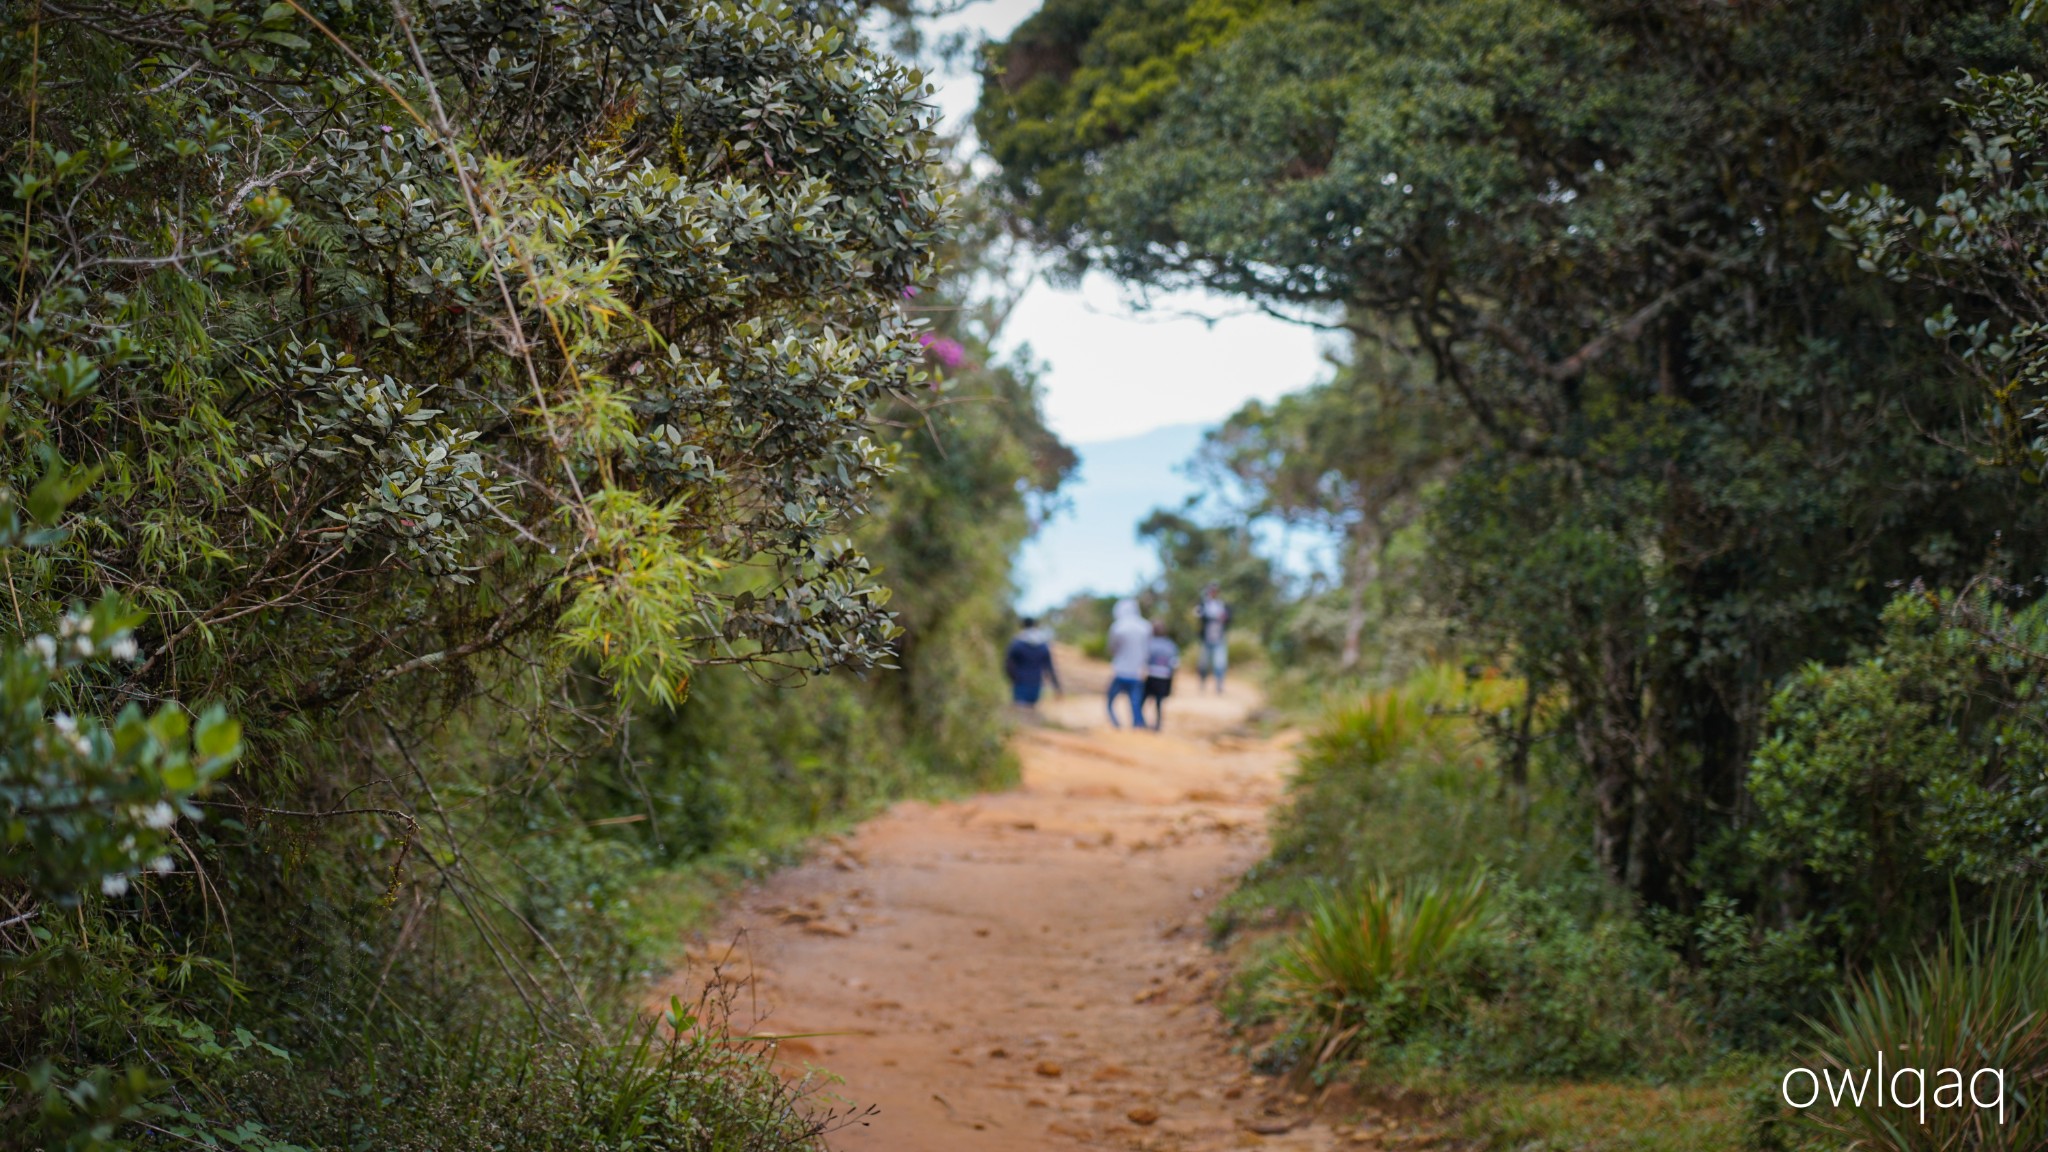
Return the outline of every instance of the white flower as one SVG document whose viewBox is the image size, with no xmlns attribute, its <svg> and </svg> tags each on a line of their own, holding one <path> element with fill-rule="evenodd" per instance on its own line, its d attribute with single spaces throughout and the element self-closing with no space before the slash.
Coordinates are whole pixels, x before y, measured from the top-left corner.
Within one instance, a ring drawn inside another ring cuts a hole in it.
<svg viewBox="0 0 2048 1152">
<path fill-rule="evenodd" d="M 53 661 L 56 653 L 56 643 L 53 637 L 46 634 L 38 634 L 31 643 L 41 655 L 46 663 Z"/>
<path fill-rule="evenodd" d="M 94 653 L 94 644 L 90 637 L 85 635 L 79 635 L 74 642 L 74 649 L 81 657 L 90 656 Z"/>
<path fill-rule="evenodd" d="M 168 829 L 175 821 L 175 812 L 168 803 L 159 801 L 144 812 L 141 817 L 141 821 L 146 827 L 156 830 Z"/>
<path fill-rule="evenodd" d="M 52 723 L 60 733 L 68 737 L 75 735 L 77 731 L 77 725 L 75 719 L 67 713 L 60 711 L 53 716 Z"/>
<path fill-rule="evenodd" d="M 111 653 L 115 659 L 125 662 L 134 662 L 139 656 L 139 646 L 132 636 L 123 635 L 114 640 L 111 646 Z"/>
<path fill-rule="evenodd" d="M 128 890 L 129 882 L 125 875 L 114 874 L 102 877 L 100 887 L 103 894 L 109 897 L 118 897 L 122 895 Z"/>
<path fill-rule="evenodd" d="M 147 866 L 151 871 L 161 874 L 167 874 L 174 870 L 175 864 L 170 856 L 159 856 L 149 862 Z"/>
</svg>

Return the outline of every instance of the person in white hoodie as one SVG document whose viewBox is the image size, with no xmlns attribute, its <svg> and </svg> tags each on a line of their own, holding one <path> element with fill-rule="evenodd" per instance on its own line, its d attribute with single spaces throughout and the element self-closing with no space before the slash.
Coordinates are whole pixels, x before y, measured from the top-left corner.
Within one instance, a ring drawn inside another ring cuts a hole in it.
<svg viewBox="0 0 2048 1152">
<path fill-rule="evenodd" d="M 1108 690 L 1107 705 L 1111 727 L 1120 727 L 1114 706 L 1119 696 L 1127 699 L 1134 729 L 1145 729 L 1142 705 L 1144 680 L 1153 628 L 1143 616 L 1136 601 L 1126 597 L 1115 604 L 1112 623 L 1108 633 L 1108 651 L 1112 668 L 1112 677 Z"/>
</svg>

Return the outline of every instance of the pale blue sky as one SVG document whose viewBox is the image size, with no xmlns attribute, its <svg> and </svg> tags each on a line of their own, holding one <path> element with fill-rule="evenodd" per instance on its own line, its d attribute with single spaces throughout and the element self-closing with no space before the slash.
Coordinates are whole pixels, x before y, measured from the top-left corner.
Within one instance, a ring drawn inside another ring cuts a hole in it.
<svg viewBox="0 0 2048 1152">
<path fill-rule="evenodd" d="M 1022 605 L 1040 610 L 1085 589 L 1113 594 L 1132 590 L 1158 569 L 1150 553 L 1135 540 L 1135 527 L 1154 507 L 1178 505 L 1195 487 L 1178 467 L 1194 451 L 1203 428 L 1219 422 L 1251 398 L 1269 399 L 1304 386 L 1325 374 L 1318 332 L 1249 310 L 1238 300 L 1201 293 L 1181 293 L 1141 301 L 1114 281 L 1097 274 L 1073 289 L 1056 289 L 1037 276 L 1013 311 L 999 341 L 999 352 L 1027 348 L 1043 364 L 1044 408 L 1051 428 L 1080 452 L 1083 468 L 1066 493 L 1072 507 L 1027 546 L 1018 569 Z M 936 33 L 964 27 L 999 39 L 1037 7 L 1036 0 L 985 0 L 935 24 Z M 932 78 L 950 126 L 964 126 L 979 96 L 977 76 L 965 71 L 936 73 Z"/>
<path fill-rule="evenodd" d="M 1085 590 L 1111 594 L 1133 591 L 1159 569 L 1150 548 L 1139 544 L 1133 528 L 1155 507 L 1177 505 L 1196 488 L 1178 467 L 1195 452 L 1203 431 L 1202 424 L 1181 424 L 1153 430 L 1132 437 L 1075 446 L 1081 462 L 1065 493 L 1071 507 L 1052 519 L 1024 547 L 1016 568 L 1021 610 L 1040 613 Z"/>
</svg>

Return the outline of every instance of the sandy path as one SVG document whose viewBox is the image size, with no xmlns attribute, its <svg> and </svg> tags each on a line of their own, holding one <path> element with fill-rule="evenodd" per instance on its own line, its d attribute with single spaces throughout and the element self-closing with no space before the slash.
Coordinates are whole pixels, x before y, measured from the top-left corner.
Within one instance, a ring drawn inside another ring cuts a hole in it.
<svg viewBox="0 0 2048 1152">
<path fill-rule="evenodd" d="M 1220 889 L 1262 855 L 1265 811 L 1277 797 L 1289 757 L 1283 742 L 1255 737 L 1243 727 L 1259 696 L 1238 683 L 1224 696 L 1196 696 L 1192 675 L 1169 702 L 1165 733 L 1110 731 L 1101 709 L 1106 670 L 1063 652 L 1069 695 L 1046 706 L 1048 725 L 1020 731 L 1021 787 L 946 805 L 904 803 L 743 896 L 721 926 L 690 950 L 695 976 L 679 975 L 672 991 L 700 978 L 707 957 L 754 984 L 741 997 L 739 1027 L 780 1034 L 839 1033 L 781 1042 L 783 1061 L 826 1068 L 845 1079 L 839 1093 L 880 1113 L 833 1138 L 835 1148 L 881 1152 L 1110 1148 L 1198 1150 L 1249 1147 L 1302 1150 L 1360 1146 L 1366 1134 L 1303 1115 L 1297 1098 L 1275 1096 L 1271 1081 L 1249 1076 L 1212 1003 L 1221 967 L 1205 944 L 1205 917 Z"/>
</svg>

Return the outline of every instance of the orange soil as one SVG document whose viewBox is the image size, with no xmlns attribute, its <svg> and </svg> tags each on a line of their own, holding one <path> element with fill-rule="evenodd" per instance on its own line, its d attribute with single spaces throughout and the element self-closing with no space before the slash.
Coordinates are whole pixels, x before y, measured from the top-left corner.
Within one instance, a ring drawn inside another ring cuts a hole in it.
<svg viewBox="0 0 2048 1152">
<path fill-rule="evenodd" d="M 751 986 L 740 994 L 735 1028 L 775 1034 L 830 1033 L 780 1041 L 778 1057 L 794 1070 L 815 1066 L 845 1079 L 835 1093 L 878 1112 L 831 1138 L 835 1148 L 881 1152 L 1103 1148 L 1194 1150 L 1252 1147 L 1300 1150 L 1350 1148 L 1405 1136 L 1319 1119 L 1270 1080 L 1249 1075 L 1213 1003 L 1223 967 L 1205 943 L 1205 917 L 1219 893 L 1264 852 L 1264 822 L 1291 760 L 1285 738 L 1260 738 L 1245 728 L 1260 696 L 1240 681 L 1225 696 L 1197 695 L 1192 675 L 1178 681 L 1163 733 L 1109 730 L 1102 707 L 1106 668 L 1062 651 L 1069 694 L 1044 706 L 1046 725 L 1019 725 L 1020 787 L 947 804 L 904 803 L 752 890 L 690 952 L 690 963 L 661 993 L 694 991 L 712 963 Z"/>
</svg>

